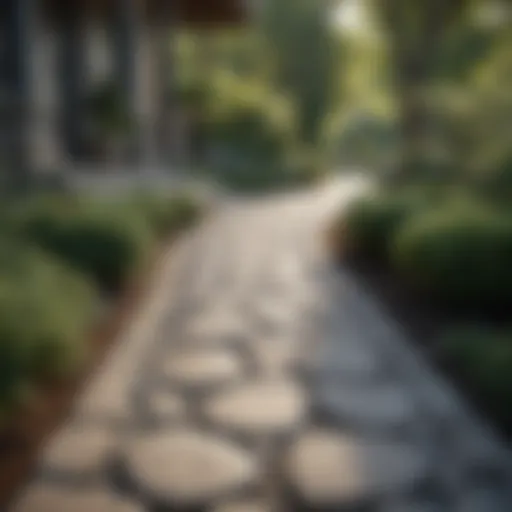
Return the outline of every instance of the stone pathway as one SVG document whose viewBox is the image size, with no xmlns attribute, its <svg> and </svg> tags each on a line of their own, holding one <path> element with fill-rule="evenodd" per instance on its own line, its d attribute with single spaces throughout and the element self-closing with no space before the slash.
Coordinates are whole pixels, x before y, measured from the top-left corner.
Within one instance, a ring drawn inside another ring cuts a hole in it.
<svg viewBox="0 0 512 512">
<path fill-rule="evenodd" d="M 335 271 L 325 255 L 322 230 L 328 218 L 360 188 L 358 183 L 348 179 L 319 191 L 255 200 L 231 201 L 165 259 L 148 303 L 79 399 L 74 414 L 43 450 L 39 471 L 12 506 L 12 512 L 293 512 L 297 511 L 454 512 L 506 512 L 512 510 L 509 453 L 418 356 L 397 329 L 348 275 Z"/>
</svg>

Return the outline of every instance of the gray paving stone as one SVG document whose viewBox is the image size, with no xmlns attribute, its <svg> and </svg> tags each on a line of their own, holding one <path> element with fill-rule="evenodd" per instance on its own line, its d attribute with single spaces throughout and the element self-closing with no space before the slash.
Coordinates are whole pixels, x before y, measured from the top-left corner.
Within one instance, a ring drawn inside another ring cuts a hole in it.
<svg viewBox="0 0 512 512">
<path fill-rule="evenodd" d="M 372 383 L 350 384 L 342 381 L 327 383 L 322 387 L 320 399 L 324 407 L 331 413 L 339 417 L 342 421 L 356 429 L 389 430 L 402 427 L 415 420 L 415 406 L 411 394 L 397 384 L 386 384 Z"/>
<path fill-rule="evenodd" d="M 252 435 L 269 434 L 281 434 L 295 429 L 300 426 L 305 416 L 307 404 L 307 398 L 304 390 L 290 380 L 270 380 L 246 384 L 221 393 L 213 397 L 207 402 L 205 411 L 207 415 L 214 424 L 246 434 Z"/>
<path fill-rule="evenodd" d="M 87 477 L 98 475 L 103 471 L 117 443 L 116 437 L 113 431 L 102 427 L 73 424 L 57 432 L 49 442 L 42 454 L 41 461 L 43 469 L 70 476 Z"/>
<path fill-rule="evenodd" d="M 198 432 L 191 428 L 140 436 L 130 441 L 124 451 L 124 459 L 130 476 L 137 488 L 152 501 L 170 506 L 204 506 L 221 497 L 253 483 L 258 476 L 258 465 L 252 454 L 221 438 Z"/>
<path fill-rule="evenodd" d="M 105 490 L 73 490 L 45 485 L 46 484 L 38 484 L 31 487 L 23 494 L 18 502 L 14 506 L 11 512 L 143 512 L 143 508 L 139 505 L 124 498 L 116 496 Z"/>
<path fill-rule="evenodd" d="M 449 505 L 444 505 L 436 503 L 427 503 L 417 502 L 413 500 L 405 501 L 407 500 L 400 500 L 398 503 L 394 502 L 386 504 L 379 509 L 379 512 L 453 512 L 453 508 Z"/>
<path fill-rule="evenodd" d="M 346 330 L 332 336 L 332 341 L 324 344 L 328 345 L 325 349 L 319 348 L 320 355 L 321 359 L 318 365 L 320 371 L 335 373 L 340 379 L 348 382 L 351 380 L 372 380 L 379 372 L 379 361 L 376 354 L 368 347 L 363 346 L 357 342 L 357 337 L 353 338 Z"/>
<path fill-rule="evenodd" d="M 292 487 L 303 502 L 312 507 L 356 505 L 369 502 L 377 497 L 392 493 L 405 492 L 425 476 L 428 468 L 427 460 L 424 453 L 408 445 L 371 443 L 354 437 L 348 437 L 335 431 L 314 430 L 306 433 L 291 447 L 286 462 L 286 472 Z"/>
<path fill-rule="evenodd" d="M 505 491 L 498 491 L 490 489 L 468 489 L 463 490 L 456 512 L 510 512 L 512 505 L 512 501 L 511 490 Z"/>
</svg>

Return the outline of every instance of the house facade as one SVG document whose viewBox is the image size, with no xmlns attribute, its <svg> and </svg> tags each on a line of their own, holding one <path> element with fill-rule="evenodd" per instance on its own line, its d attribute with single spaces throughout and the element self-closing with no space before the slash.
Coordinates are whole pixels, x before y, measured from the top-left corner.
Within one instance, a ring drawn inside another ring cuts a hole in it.
<svg viewBox="0 0 512 512">
<path fill-rule="evenodd" d="M 120 163 L 169 162 L 183 142 L 178 120 L 178 106 L 172 95 L 172 66 L 170 36 L 173 28 L 181 25 L 204 29 L 242 22 L 246 14 L 241 0 L 2 0 L 0 8 L 0 165 L 3 171 L 23 173 L 59 169 L 82 163 L 97 163 L 113 157 Z"/>
</svg>

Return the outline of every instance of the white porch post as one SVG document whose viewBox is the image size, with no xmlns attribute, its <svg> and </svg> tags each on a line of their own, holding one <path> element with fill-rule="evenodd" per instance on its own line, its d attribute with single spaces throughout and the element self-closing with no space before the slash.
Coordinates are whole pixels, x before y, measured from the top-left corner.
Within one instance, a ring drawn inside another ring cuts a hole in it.
<svg viewBox="0 0 512 512">
<path fill-rule="evenodd" d="M 137 0 L 115 0 L 113 15 L 113 32 L 114 74 L 119 87 L 126 101 L 130 116 L 134 121 L 134 132 L 129 138 L 127 151 L 126 155 L 128 162 L 141 164 L 145 161 L 146 145 L 144 141 L 144 126 L 141 114 L 140 97 L 141 76 L 140 55 L 142 36 L 143 13 L 141 11 L 141 3 Z"/>
<path fill-rule="evenodd" d="M 26 185 L 35 164 L 31 141 L 34 106 L 34 99 L 33 95 L 34 79 L 32 71 L 35 44 L 36 40 L 37 4 L 36 0 L 3 0 L 2 18 L 3 50 L 1 76 L 3 98 L 2 99 L 2 136 L 8 175 L 6 180 L 17 187 Z"/>
<path fill-rule="evenodd" d="M 65 151 L 71 159 L 78 160 L 82 156 L 84 139 L 84 100 L 87 74 L 85 37 L 86 37 L 84 22 L 82 14 L 76 5 L 68 4 L 63 10 L 59 30 L 60 38 L 59 79 L 62 97 L 61 112 L 62 119 L 61 130 Z"/>
</svg>

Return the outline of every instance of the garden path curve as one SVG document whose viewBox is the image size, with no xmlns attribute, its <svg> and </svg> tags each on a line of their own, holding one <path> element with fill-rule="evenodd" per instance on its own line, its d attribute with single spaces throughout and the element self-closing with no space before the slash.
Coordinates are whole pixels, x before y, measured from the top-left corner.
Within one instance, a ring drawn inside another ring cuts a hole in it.
<svg viewBox="0 0 512 512">
<path fill-rule="evenodd" d="M 289 193 L 263 198 L 226 200 L 204 224 L 186 236 L 161 262 L 161 267 L 147 303 L 77 401 L 75 412 L 44 448 L 37 474 L 12 505 L 11 512 L 152 512 L 175 511 L 233 512 L 360 511 L 393 512 L 506 512 L 511 510 L 510 456 L 486 425 L 476 418 L 414 350 L 397 328 L 345 270 L 336 270 L 326 254 L 325 231 L 329 218 L 364 186 L 355 178 L 344 178 L 313 191 Z"/>
</svg>

